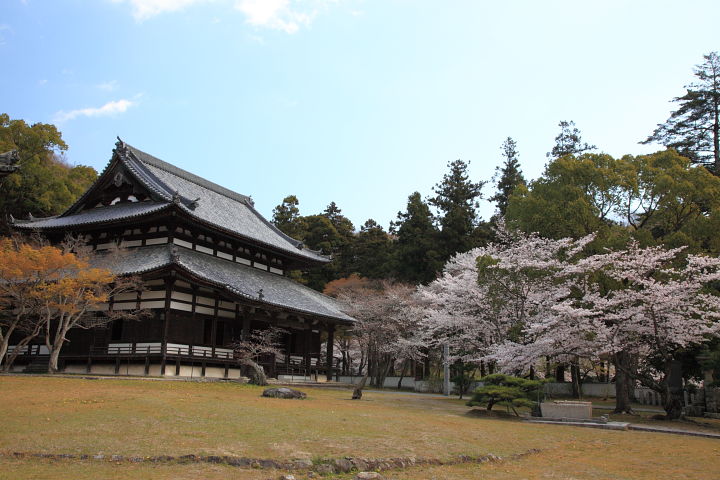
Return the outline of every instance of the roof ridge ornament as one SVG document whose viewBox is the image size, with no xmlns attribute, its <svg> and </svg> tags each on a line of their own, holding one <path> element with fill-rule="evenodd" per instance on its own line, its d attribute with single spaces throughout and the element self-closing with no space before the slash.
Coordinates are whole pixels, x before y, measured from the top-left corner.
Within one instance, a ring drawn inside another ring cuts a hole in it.
<svg viewBox="0 0 720 480">
<path fill-rule="evenodd" d="M 176 263 L 179 261 L 179 253 L 178 248 L 177 246 L 173 246 L 171 250 L 171 262 Z"/>
<path fill-rule="evenodd" d="M 180 202 L 181 198 L 178 190 L 175 190 L 172 196 L 172 202 L 175 204 L 180 204 Z"/>
<path fill-rule="evenodd" d="M 263 300 L 264 299 L 264 295 L 262 287 L 261 289 L 259 289 L 257 293 L 258 293 L 258 298 L 259 300 Z"/>
<path fill-rule="evenodd" d="M 120 154 L 124 155 L 128 153 L 128 147 L 126 143 L 118 136 L 116 137 L 117 141 L 115 145 L 116 146 L 115 151 Z"/>
</svg>

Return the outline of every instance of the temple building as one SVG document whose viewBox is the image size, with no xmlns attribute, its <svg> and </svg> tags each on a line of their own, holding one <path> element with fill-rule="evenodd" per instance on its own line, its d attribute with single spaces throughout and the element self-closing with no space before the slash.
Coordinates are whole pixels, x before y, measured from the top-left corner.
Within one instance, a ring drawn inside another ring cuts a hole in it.
<svg viewBox="0 0 720 480">
<path fill-rule="evenodd" d="M 140 275 L 145 287 L 141 291 L 117 295 L 99 311 L 147 309 L 152 315 L 142 320 L 118 320 L 90 329 L 72 329 L 61 353 L 60 367 L 67 372 L 154 375 L 202 376 L 238 379 L 242 372 L 230 346 L 235 341 L 246 337 L 253 331 L 276 326 L 286 331 L 281 342 L 283 355 L 260 359 L 268 375 L 331 376 L 333 372 L 333 341 L 335 329 L 351 325 L 355 321 L 340 310 L 335 300 L 290 279 L 287 272 L 322 265 L 331 260 L 281 232 L 256 211 L 252 199 L 227 189 L 149 155 L 119 140 L 110 162 L 94 184 L 64 213 L 55 217 L 14 222 L 18 231 L 41 233 L 52 242 L 60 242 L 67 234 L 81 235 L 96 252 L 100 265 L 107 258 L 109 268 L 119 275 Z M 43 344 L 30 345 L 16 363 L 29 365 L 47 353 Z M 328 345 L 321 356 L 322 343 Z M 120 255 L 114 246 L 122 246 Z"/>
</svg>

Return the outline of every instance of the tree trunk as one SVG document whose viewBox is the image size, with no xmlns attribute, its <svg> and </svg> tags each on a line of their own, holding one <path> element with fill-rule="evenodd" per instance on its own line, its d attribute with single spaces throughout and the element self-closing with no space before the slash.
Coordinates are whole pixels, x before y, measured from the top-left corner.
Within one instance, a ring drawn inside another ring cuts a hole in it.
<svg viewBox="0 0 720 480">
<path fill-rule="evenodd" d="M 55 334 L 53 342 L 51 343 L 46 335 L 46 343 L 50 354 L 48 366 L 48 372 L 52 374 L 58 373 L 59 369 L 58 365 L 60 352 L 63 345 L 66 340 L 66 335 L 69 329 L 66 325 L 66 321 L 60 321 Z"/>
<path fill-rule="evenodd" d="M 621 351 L 614 354 L 614 359 L 616 367 L 615 385 L 616 395 L 616 405 L 613 413 L 624 414 L 622 413 L 634 414 L 631 405 L 632 392 L 631 388 L 634 382 L 629 374 L 629 370 L 631 367 L 630 354 L 626 351 Z"/>
<path fill-rule="evenodd" d="M 565 382 L 565 366 L 563 365 L 559 365 L 556 367 L 555 378 L 556 382 L 560 383 Z"/>
<path fill-rule="evenodd" d="M 368 371 L 367 370 L 365 374 L 363 377 L 356 387 L 355 388 L 352 395 L 352 400 L 360 400 L 362 397 L 362 392 L 367 382 L 369 375 Z"/>
<path fill-rule="evenodd" d="M 582 398 L 581 383 L 580 375 L 581 376 L 580 368 L 578 362 L 578 358 L 571 365 L 571 373 L 572 393 L 572 397 L 576 399 Z"/>
<path fill-rule="evenodd" d="M 15 328 L 15 324 L 9 326 L 2 339 L 0 342 L 0 365 L 2 365 L 4 360 L 7 353 L 8 348 L 11 334 L 12 334 Z M 4 364 L 7 365 L 7 362 Z M 5 371 L 7 370 L 2 370 Z"/>
<path fill-rule="evenodd" d="M 48 366 L 48 373 L 54 374 L 59 372 L 58 364 L 60 351 L 59 347 L 55 348 L 55 347 L 51 349 Z"/>
<path fill-rule="evenodd" d="M 410 360 L 405 360 L 402 365 L 401 374 L 398 382 L 397 387 L 398 390 L 402 388 L 402 382 L 404 378 L 409 361 Z"/>
<path fill-rule="evenodd" d="M 251 368 L 254 373 L 254 377 L 252 383 L 260 386 L 264 386 L 268 385 L 267 378 L 264 371 L 263 367 L 251 359 L 241 359 L 240 363 L 247 366 Z"/>
<path fill-rule="evenodd" d="M 4 373 L 8 373 L 14 362 L 19 355 L 23 347 L 27 346 L 33 339 L 37 337 L 38 333 L 34 333 L 27 336 L 20 341 L 15 347 L 12 353 L 7 356 L 1 370 Z M 5 347 L 7 350 L 7 345 Z"/>
<path fill-rule="evenodd" d="M 683 400 L 682 373 L 682 363 L 676 360 L 671 360 L 666 362 L 664 379 L 661 383 L 663 387 L 661 394 L 663 401 L 663 406 L 666 413 L 666 417 L 671 420 L 680 418 L 682 416 Z"/>
<path fill-rule="evenodd" d="M 713 138 L 714 167 L 714 172 L 713 172 L 716 176 L 720 176 L 720 121 L 719 108 L 716 99 L 714 107 Z M 717 96 L 713 97 L 717 99 Z"/>
</svg>

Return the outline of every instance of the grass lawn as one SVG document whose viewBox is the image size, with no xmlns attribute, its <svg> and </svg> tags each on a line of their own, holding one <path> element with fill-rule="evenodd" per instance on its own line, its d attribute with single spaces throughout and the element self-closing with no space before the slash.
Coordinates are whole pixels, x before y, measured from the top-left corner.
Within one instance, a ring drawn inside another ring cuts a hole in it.
<svg viewBox="0 0 720 480">
<path fill-rule="evenodd" d="M 484 478 L 632 479 L 671 478 L 711 479 L 720 477 L 720 440 L 639 432 L 624 432 L 530 424 L 469 414 L 463 401 L 367 391 L 362 401 L 349 401 L 350 391 L 306 388 L 308 399 L 297 401 L 260 398 L 261 388 L 229 383 L 204 383 L 131 380 L 95 380 L 37 377 L 0 377 L 0 401 L 3 407 L 3 425 L 0 431 L 0 453 L 31 452 L 141 456 L 196 454 L 241 456 L 274 459 L 360 457 L 399 457 L 450 458 L 459 455 L 481 456 L 490 453 L 504 457 L 537 448 L 542 452 L 497 464 L 420 467 L 385 473 L 386 478 L 449 479 Z M 4 456 L 0 458 L 0 479 L 39 479 L 154 478 L 259 479 L 277 478 L 280 473 L 205 464 L 140 464 L 71 460 L 15 459 Z M 685 427 L 661 421 L 662 426 Z"/>
</svg>

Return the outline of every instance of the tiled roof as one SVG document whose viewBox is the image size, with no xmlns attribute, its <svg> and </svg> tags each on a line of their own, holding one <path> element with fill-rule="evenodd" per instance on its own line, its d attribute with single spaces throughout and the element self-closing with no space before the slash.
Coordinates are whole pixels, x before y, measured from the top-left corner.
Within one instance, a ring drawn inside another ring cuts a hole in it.
<svg viewBox="0 0 720 480">
<path fill-rule="evenodd" d="M 172 202 L 190 216 L 199 221 L 255 243 L 279 250 L 294 257 L 315 262 L 327 263 L 330 259 L 318 252 L 305 248 L 301 242 L 286 235 L 260 215 L 255 209 L 251 198 L 232 191 L 170 164 L 128 145 L 122 141 L 118 141 L 113 159 L 100 177 L 104 176 L 115 160 L 119 160 L 134 177 L 145 186 L 155 201 L 154 205 Z M 113 215 L 109 209 L 107 214 L 99 213 L 103 208 L 110 209 L 116 207 L 99 207 L 88 217 L 84 209 L 92 187 L 79 200 L 64 213 L 58 217 L 50 219 L 40 219 L 30 222 L 22 222 L 21 227 L 27 229 L 35 228 L 40 229 L 91 223 L 87 219 Z M 153 211 L 150 207 L 146 213 Z M 139 212 L 143 207 L 137 207 Z"/>
<path fill-rule="evenodd" d="M 51 217 L 33 220 L 16 220 L 14 224 L 17 227 L 23 229 L 42 229 L 65 228 L 74 226 L 101 223 L 105 223 L 117 220 L 123 220 L 141 216 L 159 211 L 172 205 L 172 203 L 166 202 L 140 202 L 136 203 L 125 203 L 104 207 L 100 207 L 81 211 L 73 215 Z"/>
<path fill-rule="evenodd" d="M 120 275 L 140 274 L 174 265 L 234 295 L 290 310 L 302 314 L 316 315 L 334 320 L 340 323 L 350 324 L 355 320 L 341 311 L 337 301 L 286 277 L 234 262 L 173 245 L 154 246 L 128 249 L 119 253 L 100 254 L 96 260 L 97 266 L 107 268 Z"/>
</svg>

